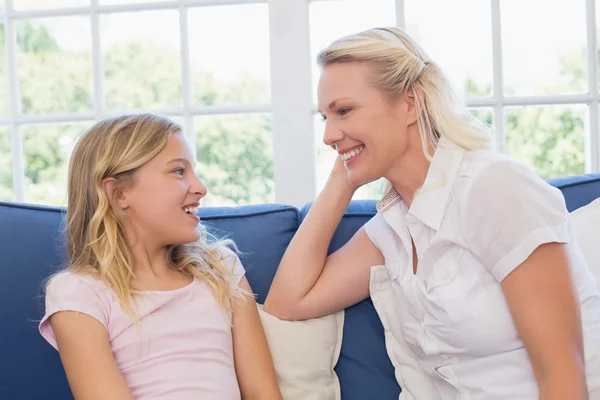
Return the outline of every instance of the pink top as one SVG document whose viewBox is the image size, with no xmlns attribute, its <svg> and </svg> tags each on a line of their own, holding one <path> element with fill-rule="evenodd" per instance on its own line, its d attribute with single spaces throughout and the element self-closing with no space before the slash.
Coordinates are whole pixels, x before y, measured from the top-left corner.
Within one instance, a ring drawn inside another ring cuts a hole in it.
<svg viewBox="0 0 600 400">
<path fill-rule="evenodd" d="M 60 311 L 77 311 L 97 319 L 106 329 L 115 359 L 135 399 L 146 400 L 154 399 L 185 400 L 197 399 L 226 400 L 241 399 L 235 371 L 231 326 L 231 315 L 227 315 L 216 301 L 209 287 L 197 279 L 185 287 L 170 291 L 146 291 L 137 301 L 140 324 L 138 328 L 101 281 L 89 276 L 62 273 L 53 279 L 47 288 L 46 301 L 46 312 L 39 326 L 41 335 L 56 349 L 57 345 L 52 327 L 48 320 L 51 315 Z M 233 272 L 235 285 L 239 283 L 245 272 L 237 256 L 230 249 L 223 249 L 225 265 Z"/>
</svg>

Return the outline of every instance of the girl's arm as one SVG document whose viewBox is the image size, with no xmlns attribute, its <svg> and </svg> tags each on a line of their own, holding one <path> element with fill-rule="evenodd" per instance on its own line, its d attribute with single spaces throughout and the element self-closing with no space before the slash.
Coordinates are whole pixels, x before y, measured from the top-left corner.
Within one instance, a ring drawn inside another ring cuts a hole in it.
<svg viewBox="0 0 600 400">
<path fill-rule="evenodd" d="M 275 370 L 266 338 L 259 316 L 256 303 L 252 296 L 246 295 L 246 301 L 235 301 L 232 307 L 232 328 L 235 368 L 243 400 L 278 400 L 282 399 L 278 385 Z M 238 285 L 248 293 L 253 293 L 247 280 L 244 276 Z"/>
<path fill-rule="evenodd" d="M 75 400 L 133 400 L 132 396 L 126 382 L 117 365 L 112 352 L 106 330 L 102 324 L 89 315 L 72 311 L 61 311 L 51 316 L 50 320 L 57 342 L 59 353 Z"/>
</svg>

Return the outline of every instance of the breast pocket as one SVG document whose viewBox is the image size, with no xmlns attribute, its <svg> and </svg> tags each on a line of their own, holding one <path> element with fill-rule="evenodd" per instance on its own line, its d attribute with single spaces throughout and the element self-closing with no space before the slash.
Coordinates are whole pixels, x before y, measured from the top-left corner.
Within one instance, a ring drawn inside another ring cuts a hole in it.
<svg viewBox="0 0 600 400">
<path fill-rule="evenodd" d="M 489 304 L 488 297 L 482 284 L 483 270 L 476 260 L 471 260 L 467 252 L 463 249 L 452 251 L 439 257 L 434 265 L 432 274 L 427 281 L 427 290 L 426 294 L 428 307 L 433 317 L 445 325 L 452 326 L 458 326 L 468 324 L 481 315 L 487 308 Z"/>
</svg>

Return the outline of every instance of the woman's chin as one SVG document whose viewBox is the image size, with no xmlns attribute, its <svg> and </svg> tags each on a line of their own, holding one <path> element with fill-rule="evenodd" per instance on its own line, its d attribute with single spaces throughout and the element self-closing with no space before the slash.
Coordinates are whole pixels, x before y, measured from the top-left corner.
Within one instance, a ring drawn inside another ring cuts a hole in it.
<svg viewBox="0 0 600 400">
<path fill-rule="evenodd" d="M 367 184 L 376 179 L 370 179 L 362 174 L 361 174 L 356 171 L 349 171 L 348 176 L 348 180 L 353 186 L 357 187 L 361 187 Z"/>
</svg>

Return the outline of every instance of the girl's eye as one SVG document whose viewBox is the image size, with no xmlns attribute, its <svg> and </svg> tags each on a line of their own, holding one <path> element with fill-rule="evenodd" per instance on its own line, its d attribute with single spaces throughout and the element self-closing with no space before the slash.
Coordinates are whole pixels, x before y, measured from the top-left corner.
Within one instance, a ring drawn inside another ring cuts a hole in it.
<svg viewBox="0 0 600 400">
<path fill-rule="evenodd" d="M 179 168 L 173 171 L 173 172 L 181 176 L 183 176 L 184 172 L 184 169 L 183 168 Z"/>
<path fill-rule="evenodd" d="M 321 121 L 323 121 L 323 122 L 327 120 L 327 117 L 325 115 L 321 114 Z"/>
</svg>

